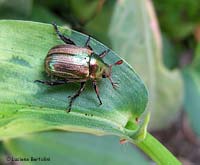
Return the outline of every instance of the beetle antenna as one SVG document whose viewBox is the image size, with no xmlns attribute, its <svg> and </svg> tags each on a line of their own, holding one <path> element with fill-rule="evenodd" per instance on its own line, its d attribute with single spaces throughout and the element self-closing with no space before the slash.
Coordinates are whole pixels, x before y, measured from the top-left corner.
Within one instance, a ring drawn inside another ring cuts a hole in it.
<svg viewBox="0 0 200 165">
<path fill-rule="evenodd" d="M 115 65 L 121 65 L 123 62 L 123 60 L 120 60 L 111 65 L 109 66 L 111 67 Z"/>
</svg>

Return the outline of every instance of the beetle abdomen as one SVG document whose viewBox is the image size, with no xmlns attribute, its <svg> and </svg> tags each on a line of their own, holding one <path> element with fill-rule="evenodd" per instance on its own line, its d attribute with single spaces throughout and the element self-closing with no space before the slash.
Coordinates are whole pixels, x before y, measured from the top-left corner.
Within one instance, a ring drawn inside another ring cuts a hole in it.
<svg viewBox="0 0 200 165">
<path fill-rule="evenodd" d="M 85 56 L 83 53 L 82 55 L 78 54 L 51 54 L 46 57 L 45 68 L 48 73 L 48 74 L 53 75 L 58 77 L 62 77 L 68 80 L 71 80 L 78 81 L 78 82 L 86 80 L 89 76 L 89 57 L 86 53 Z"/>
</svg>

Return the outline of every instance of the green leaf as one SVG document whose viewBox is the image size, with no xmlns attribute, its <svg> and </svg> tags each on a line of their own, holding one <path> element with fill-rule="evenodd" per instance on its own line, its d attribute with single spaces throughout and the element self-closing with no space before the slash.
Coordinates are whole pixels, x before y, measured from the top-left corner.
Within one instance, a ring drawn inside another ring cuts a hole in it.
<svg viewBox="0 0 200 165">
<path fill-rule="evenodd" d="M 68 164 L 84 165 L 82 164 L 91 165 L 109 165 L 113 164 L 118 165 L 125 164 L 123 165 L 136 164 L 147 164 L 147 161 L 142 154 L 131 145 L 130 144 L 126 144 L 123 146 L 119 144 L 119 139 L 113 136 L 98 137 L 86 134 L 75 133 L 57 132 L 49 132 L 39 133 L 35 135 L 29 135 L 24 137 L 6 141 L 5 146 L 12 155 L 17 158 L 19 157 L 32 159 L 30 158 L 32 157 L 38 158 L 36 157 L 44 158 L 42 157 L 50 158 L 50 161 L 42 162 L 38 161 L 34 162 L 29 161 L 24 163 L 25 164 L 29 163 L 30 164 L 46 163 L 47 164 L 57 164 L 61 165 Z"/>
<path fill-rule="evenodd" d="M 119 1 L 115 7 L 114 13 L 110 28 L 110 37 L 113 48 L 119 55 L 127 60 L 136 70 L 146 83 L 149 91 L 149 101 L 148 108 L 152 113 L 152 119 L 150 125 L 153 129 L 160 129 L 169 125 L 172 121 L 176 119 L 177 113 L 180 109 L 182 101 L 182 80 L 179 72 L 175 71 L 171 72 L 166 69 L 162 62 L 161 51 L 161 43 L 160 34 L 158 29 L 155 14 L 152 5 L 149 1 L 141 0 L 127 0 L 125 1 Z"/>
<path fill-rule="evenodd" d="M 41 79 L 48 79 L 45 73 L 43 64 L 45 56 L 50 48 L 58 44 L 64 44 L 56 35 L 52 25 L 32 22 L 20 21 L 12 21 L 2 20 L 0 23 L 0 43 L 4 43 L 0 45 L 0 108 L 0 139 L 6 139 L 26 135 L 24 134 L 35 132 L 55 129 L 79 132 L 85 132 L 100 135 L 114 134 L 131 140 L 143 127 L 141 123 L 138 124 L 136 121 L 144 111 L 147 103 L 147 92 L 143 83 L 130 66 L 125 62 L 119 66 L 113 67 L 112 77 L 114 81 L 118 81 L 120 85 L 115 91 L 107 79 L 102 80 L 98 84 L 103 105 L 99 106 L 95 93 L 89 82 L 85 91 L 75 102 L 70 113 L 66 113 L 66 109 L 68 105 L 68 101 L 67 96 L 73 95 L 80 85 L 73 83 L 55 87 L 46 86 L 42 84 L 34 83 L 34 80 Z M 63 28 L 59 28 L 65 35 L 69 37 L 78 45 L 83 46 L 89 37 L 71 30 Z M 100 53 L 108 48 L 91 38 L 90 44 L 94 51 Z M 105 58 L 105 62 L 109 64 L 116 62 L 119 58 L 112 50 Z M 130 127 L 127 128 L 127 122 Z"/>
<path fill-rule="evenodd" d="M 200 101 L 199 103 L 200 97 L 200 44 L 198 44 L 195 54 L 196 55 L 193 61 L 193 63 L 182 71 L 182 75 L 183 75 L 185 91 L 184 104 L 185 111 L 187 112 L 189 118 L 189 122 L 190 122 L 192 127 L 198 136 L 200 136 L 200 123 L 199 119 L 200 113 L 199 108 L 200 110 Z"/>
<path fill-rule="evenodd" d="M 113 68 L 113 79 L 119 81 L 120 86 L 115 92 L 111 87 L 110 81 L 102 80 L 99 84 L 100 92 L 103 102 L 103 106 L 97 106 L 98 102 L 96 96 L 93 91 L 92 87 L 88 84 L 86 91 L 78 98 L 73 107 L 73 111 L 69 113 L 64 112 L 67 106 L 66 95 L 72 95 L 79 84 L 67 84 L 66 86 L 54 87 L 47 87 L 41 84 L 32 83 L 37 79 L 47 79 L 43 66 L 44 59 L 49 49 L 54 45 L 62 43 L 57 37 L 51 25 L 39 23 L 19 21 L 5 21 L 0 21 L 0 42 L 5 44 L 0 46 L 0 78 L 0 107 L 0 137 L 4 144 L 10 144 L 5 146 L 14 152 L 20 152 L 20 142 L 24 143 L 26 134 L 35 132 L 55 129 L 72 131 L 77 132 L 85 132 L 100 135 L 115 135 L 119 136 L 123 139 L 127 139 L 138 146 L 143 149 L 143 146 L 151 146 L 151 150 L 144 149 L 145 152 L 153 158 L 157 162 L 163 161 L 161 157 L 154 157 L 156 149 L 154 146 L 155 138 L 150 144 L 148 138 L 145 138 L 147 125 L 149 120 L 149 115 L 142 121 L 138 121 L 138 117 L 144 112 L 147 101 L 147 92 L 140 78 L 135 73 L 127 63 L 117 67 Z M 88 37 L 70 29 L 58 28 L 67 36 L 71 38 L 78 45 L 83 46 Z M 90 42 L 91 47 L 98 53 L 108 48 L 93 39 Z M 112 50 L 105 59 L 108 64 L 116 62 L 119 58 Z M 176 159 L 162 148 L 159 153 L 165 152 L 166 157 L 176 164 Z M 14 137 L 19 143 L 12 143 Z M 37 148 L 35 153 L 40 153 Z M 57 139 L 54 146 L 58 144 Z M 26 150 L 23 148 L 21 154 Z M 55 141 L 55 134 L 53 138 Z M 62 137 L 59 142 L 63 140 Z M 51 141 L 47 139 L 46 142 Z M 16 139 L 19 136 L 20 138 Z"/>
</svg>

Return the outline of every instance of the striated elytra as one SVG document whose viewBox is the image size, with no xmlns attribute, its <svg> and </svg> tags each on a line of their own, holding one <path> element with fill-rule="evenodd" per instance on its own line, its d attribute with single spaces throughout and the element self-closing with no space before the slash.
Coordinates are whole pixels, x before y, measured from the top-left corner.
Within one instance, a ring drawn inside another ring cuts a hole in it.
<svg viewBox="0 0 200 165">
<path fill-rule="evenodd" d="M 102 104 L 99 94 L 98 86 L 97 85 L 97 81 L 99 81 L 103 78 L 108 78 L 112 84 L 113 88 L 117 88 L 117 83 L 114 83 L 111 78 L 112 65 L 120 65 L 124 61 L 120 60 L 111 65 L 105 63 L 102 58 L 106 56 L 109 52 L 109 49 L 104 51 L 98 55 L 92 49 L 89 44 L 90 36 L 88 38 L 86 42 L 84 47 L 77 46 L 74 42 L 59 32 L 57 25 L 53 23 L 54 28 L 57 34 L 61 40 L 65 42 L 65 44 L 56 46 L 50 49 L 45 59 L 45 70 L 49 76 L 54 77 L 56 80 L 34 80 L 37 82 L 52 86 L 70 83 L 80 82 L 80 87 L 78 91 L 74 95 L 70 97 L 70 101 L 67 109 L 67 113 L 71 111 L 72 104 L 78 96 L 82 93 L 85 88 L 85 85 L 88 80 L 92 81 L 92 84 L 95 91 L 100 104 Z"/>
</svg>

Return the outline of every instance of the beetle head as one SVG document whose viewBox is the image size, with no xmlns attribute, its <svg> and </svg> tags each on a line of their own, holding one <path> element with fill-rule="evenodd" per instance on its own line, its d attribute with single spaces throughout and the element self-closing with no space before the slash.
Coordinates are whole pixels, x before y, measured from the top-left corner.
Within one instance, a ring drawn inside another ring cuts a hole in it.
<svg viewBox="0 0 200 165">
<path fill-rule="evenodd" d="M 117 87 L 117 83 L 114 83 L 112 80 L 111 75 L 112 71 L 112 67 L 116 65 L 121 65 L 123 62 L 123 60 L 120 60 L 118 61 L 113 64 L 109 65 L 109 67 L 105 69 L 103 74 L 102 75 L 103 78 L 108 78 L 110 81 L 114 89 L 115 88 Z"/>
</svg>

